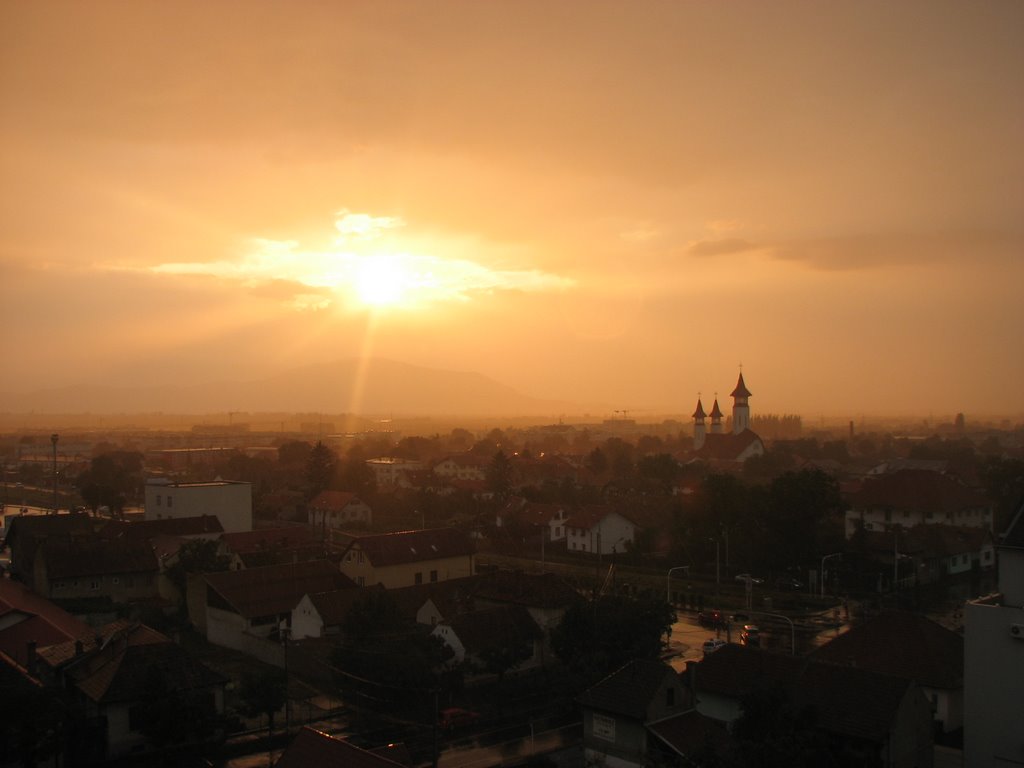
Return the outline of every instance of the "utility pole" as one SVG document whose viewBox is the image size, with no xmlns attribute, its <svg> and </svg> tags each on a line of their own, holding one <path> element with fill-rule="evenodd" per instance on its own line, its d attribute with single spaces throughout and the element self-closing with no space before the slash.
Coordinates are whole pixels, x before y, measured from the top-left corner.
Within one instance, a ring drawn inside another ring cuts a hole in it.
<svg viewBox="0 0 1024 768">
<path fill-rule="evenodd" d="M 53 514 L 58 514 L 58 500 L 57 477 L 57 447 L 59 436 L 56 432 L 51 435 L 52 451 L 52 470 L 53 474 L 52 478 L 53 488 Z"/>
</svg>

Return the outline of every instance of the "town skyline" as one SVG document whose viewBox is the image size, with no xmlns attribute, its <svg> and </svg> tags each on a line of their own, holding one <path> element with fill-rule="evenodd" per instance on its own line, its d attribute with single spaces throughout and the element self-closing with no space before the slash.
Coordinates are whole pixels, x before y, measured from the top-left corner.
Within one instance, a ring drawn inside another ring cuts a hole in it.
<svg viewBox="0 0 1024 768">
<path fill-rule="evenodd" d="M 1017 147 L 1024 118 L 1024 5 L 1008 2 L 733 3 L 725 7 L 694 3 L 477 3 L 448 0 L 430 5 L 265 3 L 244 14 L 235 3 L 7 3 L 0 14 L 0 310 L 8 375 L 0 399 L 50 390 L 49 412 L 69 411 L 73 392 L 91 388 L 209 387 L 221 381 L 259 382 L 319 363 L 384 359 L 423 369 L 476 374 L 530 398 L 633 413 L 691 414 L 698 396 L 727 400 L 742 364 L 756 414 L 1007 417 L 1024 415 L 1024 358 L 1016 354 L 1024 321 L 1024 158 Z"/>
</svg>

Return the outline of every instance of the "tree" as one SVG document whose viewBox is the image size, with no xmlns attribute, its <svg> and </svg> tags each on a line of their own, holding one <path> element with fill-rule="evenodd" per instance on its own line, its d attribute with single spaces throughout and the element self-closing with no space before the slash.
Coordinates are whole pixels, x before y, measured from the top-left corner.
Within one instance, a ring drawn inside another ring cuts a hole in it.
<svg viewBox="0 0 1024 768">
<path fill-rule="evenodd" d="M 315 498 L 319 493 L 328 488 L 335 474 L 337 466 L 337 457 L 334 452 L 320 441 L 317 442 L 310 452 L 306 465 L 306 478 L 308 486 L 308 495 L 310 499 Z"/>
<path fill-rule="evenodd" d="M 187 578 L 189 574 L 209 573 L 227 570 L 230 566 L 230 562 L 227 556 L 220 554 L 218 542 L 213 540 L 194 539 L 184 543 L 179 549 L 176 560 L 167 568 L 167 576 L 178 589 L 183 596 L 187 588 Z"/>
<path fill-rule="evenodd" d="M 91 460 L 89 469 L 82 472 L 76 480 L 76 484 L 83 499 L 95 515 L 101 506 L 107 506 L 113 516 L 121 516 L 128 499 L 139 497 L 142 484 L 142 455 L 134 451 L 115 451 L 98 455 Z"/>
<path fill-rule="evenodd" d="M 510 461 L 503 451 L 499 450 L 493 457 L 486 470 L 487 486 L 499 499 L 507 496 L 511 489 L 512 483 L 512 466 Z"/>
<path fill-rule="evenodd" d="M 333 649 L 332 660 L 337 683 L 347 698 L 368 706 L 384 704 L 389 707 L 424 705 L 425 697 L 412 695 L 418 691 L 424 693 L 437 687 L 441 667 L 453 654 L 441 639 L 431 634 L 431 628 L 407 619 L 402 615 L 393 597 L 384 590 L 368 590 L 352 607 L 343 624 L 342 641 Z"/>
<path fill-rule="evenodd" d="M 275 714 L 287 703 L 287 679 L 284 671 L 275 667 L 267 667 L 257 672 L 250 672 L 243 677 L 239 692 L 241 704 L 240 710 L 245 716 L 252 717 L 266 715 L 268 719 L 268 733 L 272 733 Z"/>
<path fill-rule="evenodd" d="M 216 713 L 212 696 L 201 692 L 181 689 L 160 666 L 151 666 L 147 670 L 143 686 L 145 697 L 142 702 L 135 706 L 132 716 L 139 732 L 146 736 L 153 745 L 160 747 L 170 744 L 192 744 L 208 740 L 215 733 Z"/>
<path fill-rule="evenodd" d="M 636 598 L 620 595 L 600 595 L 592 599 L 579 601 L 568 608 L 561 622 L 551 632 L 552 647 L 558 658 L 580 676 L 585 685 L 597 680 L 631 660 L 638 658 L 658 659 L 662 648 L 662 640 L 668 633 L 676 618 L 674 609 L 664 601 L 656 598 Z"/>
</svg>

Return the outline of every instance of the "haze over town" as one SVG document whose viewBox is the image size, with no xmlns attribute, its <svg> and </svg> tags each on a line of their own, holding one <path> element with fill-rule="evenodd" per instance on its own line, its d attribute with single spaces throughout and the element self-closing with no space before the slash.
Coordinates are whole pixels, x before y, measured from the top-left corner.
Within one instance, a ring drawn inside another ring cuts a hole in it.
<svg viewBox="0 0 1024 768">
<path fill-rule="evenodd" d="M 75 405 L 69 394 L 90 387 L 210 387 L 222 382 L 257 382 L 322 364 L 351 361 L 361 377 L 375 358 L 432 370 L 471 372 L 550 406 L 550 415 L 579 411 L 689 414 L 697 399 L 727 394 L 743 364 L 759 413 L 931 415 L 949 421 L 958 412 L 1021 420 L 1024 359 L 1017 352 L 1024 323 L 1024 159 L 1018 145 L 1024 122 L 1024 6 L 1014 2 L 803 3 L 489 3 L 447 2 L 425 4 L 161 3 L 4 3 L 0 11 L 0 291 L 7 410 L 108 410 Z M 334 410 L 361 410 L 359 391 Z M 348 395 L 363 379 L 336 383 Z"/>
</svg>

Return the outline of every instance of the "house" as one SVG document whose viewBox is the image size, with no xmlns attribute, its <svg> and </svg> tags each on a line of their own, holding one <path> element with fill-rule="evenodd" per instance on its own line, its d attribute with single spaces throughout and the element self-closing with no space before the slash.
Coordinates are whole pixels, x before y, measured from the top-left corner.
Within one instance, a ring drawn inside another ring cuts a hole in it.
<svg viewBox="0 0 1024 768">
<path fill-rule="evenodd" d="M 569 514 L 567 506 L 555 503 L 530 502 L 520 497 L 511 497 L 496 514 L 496 528 L 516 528 L 542 534 L 546 541 L 554 542 L 566 540 L 566 521 Z"/>
<path fill-rule="evenodd" d="M 91 758 L 112 759 L 146 751 L 168 739 L 173 744 L 200 743 L 220 736 L 216 729 L 217 717 L 224 714 L 224 693 L 228 679 L 193 659 L 178 645 L 146 625 L 121 620 L 97 629 L 94 634 L 39 650 L 37 662 L 44 679 L 70 692 L 94 728 L 98 728 L 97 753 Z"/>
<path fill-rule="evenodd" d="M 145 520 L 152 520 L 210 515 L 216 515 L 226 532 L 249 531 L 253 530 L 253 513 L 252 484 L 247 482 L 216 480 L 208 482 L 175 483 L 163 478 L 150 478 L 145 485 Z"/>
<path fill-rule="evenodd" d="M 468 452 L 460 454 L 449 456 L 435 463 L 432 470 L 435 475 L 449 482 L 457 480 L 486 481 L 488 469 L 494 458 L 476 453 Z"/>
<path fill-rule="evenodd" d="M 964 607 L 964 765 L 981 768 L 992 768 L 1024 762 L 1024 727 L 1020 697 L 1024 687 L 1024 505 L 1022 505 L 998 544 L 998 592 L 969 602 Z"/>
<path fill-rule="evenodd" d="M 649 727 L 690 710 L 690 697 L 679 676 L 670 666 L 658 660 L 638 659 L 628 663 L 583 693 L 577 700 L 582 709 L 584 758 L 586 764 L 601 764 L 613 768 L 640 768 L 650 764 L 649 755 L 653 738 Z"/>
<path fill-rule="evenodd" d="M 343 625 L 353 606 L 366 596 L 366 591 L 351 587 L 307 594 L 302 597 L 290 614 L 291 639 L 298 641 L 303 639 L 336 636 L 341 634 Z"/>
<path fill-rule="evenodd" d="M 481 607 L 474 602 L 473 596 L 479 582 L 483 577 L 477 575 L 432 582 L 389 590 L 389 595 L 395 600 L 400 612 L 408 619 L 432 627 L 459 614 Z"/>
<path fill-rule="evenodd" d="M 603 555 L 626 552 L 635 539 L 637 527 L 634 523 L 608 506 L 600 505 L 590 505 L 574 510 L 565 521 L 567 547 L 568 551 L 595 553 Z"/>
<path fill-rule="evenodd" d="M 333 563 L 325 559 L 205 574 L 189 583 L 189 612 L 192 623 L 205 632 L 207 639 L 212 643 L 254 655 L 269 663 L 279 663 L 284 660 L 275 642 L 272 647 L 265 642 L 269 638 L 276 640 L 281 626 L 291 620 L 292 612 L 305 595 L 338 590 L 353 586 L 352 581 L 339 572 Z"/>
<path fill-rule="evenodd" d="M 356 746 L 347 741 L 325 734 L 305 725 L 292 741 L 275 764 L 275 768 L 309 768 L 313 766 L 320 768 L 405 768 L 404 764 L 391 759 L 387 754 L 383 755 Z"/>
<path fill-rule="evenodd" d="M 320 539 L 328 540 L 327 530 L 342 530 L 353 527 L 369 528 L 372 523 L 372 512 L 370 507 L 353 493 L 333 490 L 325 490 L 318 494 L 308 505 L 308 525 L 321 532 Z"/>
<path fill-rule="evenodd" d="M 224 529 L 217 517 L 213 515 L 196 515 L 198 516 L 140 520 L 128 522 L 120 520 L 112 520 L 106 523 L 99 532 L 101 536 L 110 539 L 121 538 L 140 541 L 148 541 L 161 536 L 172 536 L 187 540 L 192 539 L 214 540 L 224 533 Z"/>
<path fill-rule="evenodd" d="M 36 554 L 33 571 L 33 583 L 37 592 L 51 599 L 68 599 L 106 597 L 116 603 L 155 599 L 159 596 L 157 580 L 159 565 L 149 542 L 129 539 L 106 539 L 94 538 L 58 539 L 45 540 Z"/>
<path fill-rule="evenodd" d="M 22 667 L 28 666 L 29 648 L 42 648 L 91 634 L 92 630 L 90 626 L 19 582 L 9 579 L 0 579 L 0 651 Z"/>
<path fill-rule="evenodd" d="M 542 664 L 549 658 L 553 658 L 550 646 L 550 631 L 561 622 L 569 606 L 581 598 L 579 593 L 559 576 L 553 573 L 529 574 L 519 571 L 500 570 L 479 577 L 473 588 L 472 603 L 476 609 L 513 605 L 525 608 L 542 633 Z"/>
<path fill-rule="evenodd" d="M 849 551 L 854 558 L 862 558 L 865 562 L 861 567 L 862 583 L 869 587 L 869 577 L 874 579 L 879 591 L 891 585 L 893 577 L 898 575 L 900 588 L 934 582 L 978 569 L 991 570 L 995 561 L 995 549 L 991 533 L 987 529 L 932 524 L 917 525 L 907 531 L 897 524 L 884 531 L 858 530 L 850 540 Z M 893 569 L 894 557 L 899 559 L 898 572 Z"/>
<path fill-rule="evenodd" d="M 453 650 L 453 664 L 465 664 L 469 669 L 481 672 L 492 672 L 500 675 L 507 671 L 518 671 L 539 667 L 542 662 L 542 633 L 523 606 L 503 606 L 459 614 L 437 624 L 432 633 Z"/>
<path fill-rule="evenodd" d="M 427 469 L 423 462 L 392 457 L 379 457 L 372 459 L 366 460 L 366 464 L 374 474 L 375 482 L 378 489 L 391 489 L 400 487 L 405 488 L 414 487 L 414 483 L 409 479 L 412 475 L 420 473 Z"/>
<path fill-rule="evenodd" d="M 743 715 L 743 701 L 748 695 L 765 690 L 782 690 L 797 707 L 809 709 L 813 713 L 814 727 L 827 738 L 837 751 L 855 756 L 858 764 L 883 766 L 887 768 L 929 768 L 933 763 L 933 731 L 931 707 L 920 687 L 914 681 L 844 664 L 835 664 L 773 653 L 755 647 L 727 644 L 699 661 L 688 663 L 687 671 L 693 690 L 697 712 L 730 725 Z"/>
<path fill-rule="evenodd" d="M 293 525 L 288 527 L 268 529 L 258 529 L 244 532 L 224 533 L 220 538 L 225 556 L 230 557 L 232 570 L 308 560 L 324 559 L 324 545 L 315 538 L 307 526 Z"/>
<path fill-rule="evenodd" d="M 844 664 L 916 681 L 931 705 L 939 733 L 950 733 L 963 727 L 964 665 L 964 640 L 962 636 L 925 617 L 906 611 L 887 611 L 855 625 L 816 650 L 811 657 L 816 660 Z"/>
<path fill-rule="evenodd" d="M 451 527 L 377 534 L 337 536 L 341 571 L 360 586 L 380 584 L 389 589 L 474 575 L 475 548 L 472 541 L 466 533 Z"/>
<path fill-rule="evenodd" d="M 93 536 L 95 528 L 95 521 L 83 512 L 63 515 L 21 515 L 8 518 L 8 530 L 5 541 L 11 552 L 10 570 L 12 575 L 30 586 L 34 586 L 35 562 L 37 551 L 43 542 L 52 539 L 74 539 Z"/>
<path fill-rule="evenodd" d="M 848 497 L 850 506 L 845 515 L 845 535 L 849 540 L 857 530 L 886 531 L 896 524 L 908 529 L 921 524 L 942 524 L 991 530 L 993 522 L 993 508 L 991 503 L 979 493 L 951 476 L 921 469 L 904 469 L 866 479 L 859 490 Z"/>
</svg>

